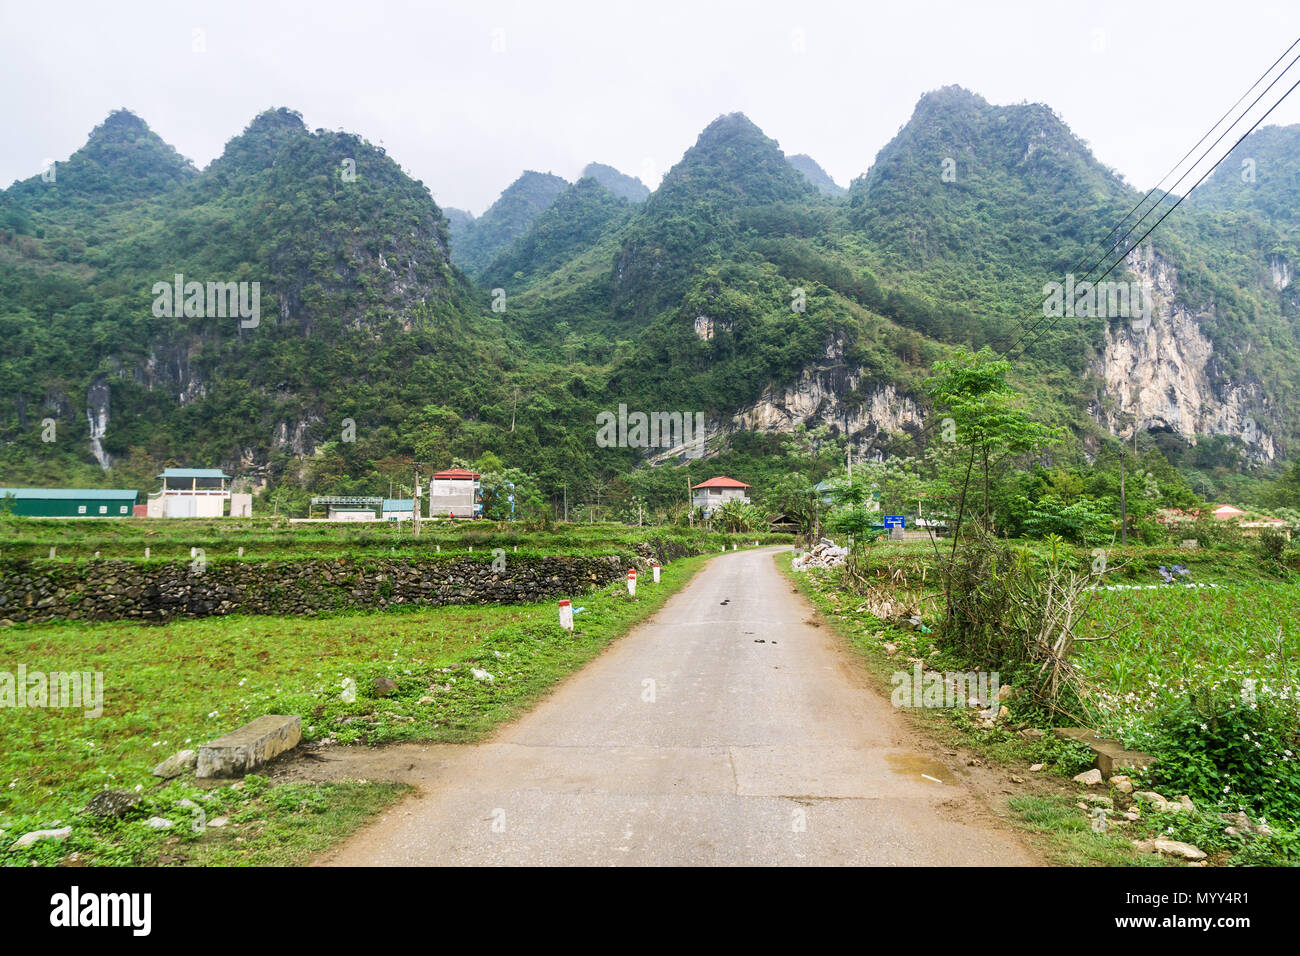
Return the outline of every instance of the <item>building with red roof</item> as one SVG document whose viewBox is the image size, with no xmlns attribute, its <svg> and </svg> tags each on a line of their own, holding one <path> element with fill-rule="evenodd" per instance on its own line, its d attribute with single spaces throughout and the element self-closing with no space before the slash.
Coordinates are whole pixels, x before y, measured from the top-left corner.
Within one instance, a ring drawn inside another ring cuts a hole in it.
<svg viewBox="0 0 1300 956">
<path fill-rule="evenodd" d="M 429 518 L 474 518 L 481 516 L 482 506 L 480 498 L 480 474 L 461 468 L 452 468 L 433 474 L 429 484 Z"/>
<path fill-rule="evenodd" d="M 706 516 L 710 516 L 714 511 L 728 501 L 738 499 L 747 504 L 751 502 L 746 491 L 753 486 L 726 476 L 718 476 L 692 486 L 692 506 L 697 509 L 703 509 Z"/>
</svg>

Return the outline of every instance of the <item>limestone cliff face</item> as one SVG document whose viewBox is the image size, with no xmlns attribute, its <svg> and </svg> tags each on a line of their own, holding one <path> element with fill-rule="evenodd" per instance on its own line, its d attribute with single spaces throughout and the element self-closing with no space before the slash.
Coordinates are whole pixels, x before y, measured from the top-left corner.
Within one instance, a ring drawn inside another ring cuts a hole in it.
<svg viewBox="0 0 1300 956">
<path fill-rule="evenodd" d="M 1093 403 L 1092 416 L 1113 434 L 1131 434 L 1134 423 L 1141 430 L 1171 430 L 1194 446 L 1199 435 L 1229 435 L 1243 441 L 1248 458 L 1265 463 L 1276 457 L 1275 441 L 1265 428 L 1270 404 L 1256 384 L 1230 381 L 1217 360 L 1212 342 L 1202 331 L 1195 315 L 1178 299 L 1178 277 L 1173 265 L 1147 247 L 1135 252 L 1125 261 L 1151 302 L 1150 320 L 1112 320 L 1105 332 L 1101 352 L 1090 369 L 1103 380 L 1105 400 Z"/>
<path fill-rule="evenodd" d="M 794 380 L 767 386 L 755 401 L 734 413 L 730 418 L 707 422 L 703 458 L 715 454 L 723 443 L 714 440 L 741 431 L 792 433 L 801 423 L 810 429 L 825 424 L 848 436 L 860 450 L 866 449 L 877 436 L 922 427 L 923 418 L 921 406 L 890 383 L 868 385 L 868 371 L 845 362 L 844 341 L 838 338 L 828 343 L 823 361 L 804 366 Z M 658 464 L 688 458 L 688 448 L 682 446 L 651 456 L 651 463 Z"/>
</svg>

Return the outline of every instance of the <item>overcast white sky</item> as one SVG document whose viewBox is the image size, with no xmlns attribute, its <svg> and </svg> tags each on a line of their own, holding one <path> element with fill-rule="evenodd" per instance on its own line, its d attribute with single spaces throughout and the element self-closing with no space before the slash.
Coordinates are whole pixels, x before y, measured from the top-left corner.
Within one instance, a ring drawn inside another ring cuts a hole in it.
<svg viewBox="0 0 1300 956">
<path fill-rule="evenodd" d="M 38 173 L 46 159 L 65 159 L 113 108 L 128 107 L 201 168 L 263 108 L 285 106 L 300 110 L 309 127 L 344 128 L 378 144 L 431 189 L 438 203 L 482 212 L 525 167 L 573 179 L 591 159 L 608 163 L 654 184 L 717 114 L 742 110 L 790 153 L 808 152 L 842 185 L 865 170 L 927 90 L 956 82 L 999 104 L 1038 101 L 1054 107 L 1101 159 L 1142 189 L 1151 185 L 1300 33 L 1300 5 L 1294 0 L 1230 4 L 1197 0 L 1178 2 L 803 2 L 668 0 L 619 5 L 609 2 L 384 2 L 377 0 L 68 3 L 0 0 L 0 63 L 6 95 L 0 103 L 0 185 Z M 1267 122 L 1300 123 L 1300 90 Z"/>
</svg>

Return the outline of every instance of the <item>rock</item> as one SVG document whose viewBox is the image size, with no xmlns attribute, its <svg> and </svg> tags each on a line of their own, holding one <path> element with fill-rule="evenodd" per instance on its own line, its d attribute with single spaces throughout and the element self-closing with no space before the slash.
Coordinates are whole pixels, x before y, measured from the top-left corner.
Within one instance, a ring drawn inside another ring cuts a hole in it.
<svg viewBox="0 0 1300 956">
<path fill-rule="evenodd" d="M 178 801 L 176 805 L 178 808 L 191 809 L 198 809 L 198 804 L 187 798 Z"/>
<path fill-rule="evenodd" d="M 1123 813 L 1123 817 L 1126 821 L 1135 822 L 1139 820 L 1140 814 L 1135 810 L 1130 810 Z"/>
<path fill-rule="evenodd" d="M 1020 736 L 1026 739 L 1038 739 L 1044 737 L 1045 733 L 1043 730 L 1034 728 L 1028 728 L 1020 731 Z"/>
<path fill-rule="evenodd" d="M 1135 848 L 1140 852 L 1155 852 L 1168 856 L 1194 861 L 1204 860 L 1207 856 L 1203 851 L 1192 845 L 1164 838 L 1156 838 L 1134 842 Z"/>
<path fill-rule="evenodd" d="M 1195 808 L 1194 804 L 1188 795 L 1180 795 L 1177 799 L 1179 805 L 1187 812 L 1195 812 Z"/>
<path fill-rule="evenodd" d="M 346 703 L 353 703 L 356 699 L 356 686 L 355 681 L 351 678 L 345 678 L 342 683 L 342 690 L 339 698 Z"/>
<path fill-rule="evenodd" d="M 425 696 L 419 698 L 418 703 L 423 704 L 427 704 L 435 702 L 435 698 L 431 696 Z"/>
<path fill-rule="evenodd" d="M 1159 794 L 1151 791 L 1142 791 L 1133 793 L 1134 798 L 1150 804 L 1155 811 L 1165 811 L 1169 806 L 1169 801 Z"/>
<path fill-rule="evenodd" d="M 1107 796 L 1095 794 L 1084 795 L 1083 799 L 1091 804 L 1096 805 L 1113 808 L 1113 802 L 1111 798 Z"/>
<path fill-rule="evenodd" d="M 893 656 L 899 651 L 899 645 L 892 643 L 886 643 L 882 646 L 888 656 Z"/>
<path fill-rule="evenodd" d="M 998 696 L 998 701 L 1003 701 L 1011 699 L 1014 695 L 1014 689 L 1009 685 L 1003 685 L 999 687 Z"/>
<path fill-rule="evenodd" d="M 1010 780 L 1014 783 L 1019 784 L 1023 784 L 1024 782 L 1023 778 L 1013 774 L 1014 775 L 1010 775 Z"/>
<path fill-rule="evenodd" d="M 1073 781 L 1081 784 L 1085 786 L 1100 786 L 1103 781 L 1101 771 L 1094 768 L 1079 774 L 1073 777 Z"/>
<path fill-rule="evenodd" d="M 228 823 L 228 817 L 220 816 L 208 822 L 207 827 L 220 828 L 225 827 Z"/>
<path fill-rule="evenodd" d="M 154 816 L 145 821 L 145 826 L 158 830 L 169 829 L 174 825 L 172 821 L 162 817 Z"/>
<path fill-rule="evenodd" d="M 253 721 L 234 731 L 204 745 L 200 749 L 196 776 L 201 778 L 241 776 L 252 771 L 280 754 L 296 747 L 301 739 L 301 717 L 294 715 L 267 715 Z"/>
<path fill-rule="evenodd" d="M 1044 768 L 1044 764 L 1040 763 L 1035 763 L 1029 767 L 1030 772 L 1041 772 Z"/>
<path fill-rule="evenodd" d="M 374 680 L 372 687 L 373 694 L 377 697 L 386 697 L 391 695 L 397 691 L 398 685 L 396 681 L 387 677 L 379 677 Z"/>
<path fill-rule="evenodd" d="M 1110 778 L 1108 782 L 1115 789 L 1122 793 L 1132 793 L 1133 787 L 1130 777 L 1123 775 L 1117 775 Z"/>
<path fill-rule="evenodd" d="M 195 768 L 197 761 L 197 754 L 195 750 L 187 749 L 179 752 L 168 758 L 154 768 L 152 774 L 167 780 L 181 775 Z"/>
<path fill-rule="evenodd" d="M 72 831 L 70 825 L 59 829 L 51 829 L 32 831 L 25 834 L 12 844 L 10 849 L 15 850 L 29 846 L 37 842 L 46 840 L 61 841 L 65 840 L 70 836 Z"/>
<path fill-rule="evenodd" d="M 472 668 L 471 673 L 474 678 L 481 681 L 490 682 L 494 681 L 494 676 L 485 670 L 478 668 Z"/>
<path fill-rule="evenodd" d="M 104 790 L 92 797 L 85 807 L 85 812 L 97 818 L 106 820 L 117 819 L 141 802 L 140 796 L 133 792 L 122 790 Z"/>
</svg>

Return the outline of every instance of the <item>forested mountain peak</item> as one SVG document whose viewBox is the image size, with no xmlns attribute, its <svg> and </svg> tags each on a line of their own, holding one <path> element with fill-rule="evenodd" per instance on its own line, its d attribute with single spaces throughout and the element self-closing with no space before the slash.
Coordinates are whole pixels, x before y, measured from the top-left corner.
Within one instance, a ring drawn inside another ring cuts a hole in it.
<svg viewBox="0 0 1300 956">
<path fill-rule="evenodd" d="M 86 143 L 65 161 L 55 163 L 43 172 L 12 186 L 5 194 L 5 199 L 32 209 L 51 208 L 65 203 L 104 205 L 120 201 L 155 196 L 176 185 L 192 180 L 198 174 L 193 164 L 153 132 L 141 118 L 125 108 L 114 111 L 90 133 Z"/>
<path fill-rule="evenodd" d="M 549 208 L 570 183 L 555 174 L 527 170 L 507 187 L 496 201 L 477 219 L 468 225 L 452 248 L 453 261 L 471 276 L 477 276 L 515 240 L 524 234 L 540 214 Z"/>
<path fill-rule="evenodd" d="M 837 184 L 823 168 L 810 156 L 806 154 L 796 154 L 788 157 L 789 164 L 801 173 L 818 191 L 824 195 L 833 197 L 845 194 L 847 189 Z"/>
<path fill-rule="evenodd" d="M 696 142 L 670 170 L 646 206 L 660 210 L 672 209 L 681 203 L 704 202 L 726 205 L 800 201 L 813 195 L 814 189 L 786 160 L 778 145 L 741 112 L 719 116 L 702 131 Z"/>
<path fill-rule="evenodd" d="M 233 173 L 240 171 L 259 171 L 272 165 L 281 150 L 295 141 L 310 136 L 299 112 L 282 107 L 267 110 L 255 116 L 242 133 L 228 141 L 222 155 L 212 163 L 206 172 Z"/>
<path fill-rule="evenodd" d="M 554 271 L 565 262 L 593 246 L 612 225 L 624 221 L 635 206 L 627 199 L 617 196 L 594 177 L 585 176 L 564 190 L 554 202 L 535 219 L 527 231 L 510 245 L 479 277 L 482 284 L 490 286 L 515 287 L 533 277 Z"/>
<path fill-rule="evenodd" d="M 581 177 L 589 177 L 597 181 L 614 195 L 632 202 L 643 202 L 650 194 L 650 190 L 640 179 L 623 173 L 614 167 L 593 161 L 585 167 Z"/>
<path fill-rule="evenodd" d="M 1088 213 L 1121 205 L 1131 191 L 1120 178 L 1095 158 L 1089 149 L 1050 108 L 1041 104 L 990 105 L 983 97 L 957 86 L 949 86 L 922 95 L 910 120 L 878 155 L 870 169 L 850 186 L 851 221 L 885 249 L 911 264 L 926 264 L 938 258 L 968 258 L 973 236 L 987 234 L 992 255 L 1056 263 L 1061 257 L 1061 233 L 1025 232 L 1025 222 L 1059 222 L 1061 230 L 1082 237 L 1093 225 Z"/>
</svg>

